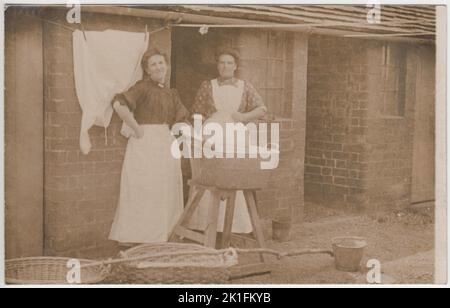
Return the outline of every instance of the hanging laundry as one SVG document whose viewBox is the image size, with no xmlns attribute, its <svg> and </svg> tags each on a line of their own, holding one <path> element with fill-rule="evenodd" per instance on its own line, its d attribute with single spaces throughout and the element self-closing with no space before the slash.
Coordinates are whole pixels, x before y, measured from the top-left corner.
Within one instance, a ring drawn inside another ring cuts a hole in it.
<svg viewBox="0 0 450 308">
<path fill-rule="evenodd" d="M 77 97 L 82 110 L 80 137 L 80 148 L 83 154 L 88 154 L 92 147 L 88 132 L 93 125 L 101 126 L 106 128 L 110 123 L 113 112 L 111 101 L 115 94 L 124 92 L 142 78 L 143 73 L 140 64 L 141 59 L 148 46 L 148 33 L 137 33 L 114 30 L 98 31 L 86 31 L 74 30 L 73 35 L 74 74 Z M 123 125 L 122 133 L 126 135 L 127 128 Z"/>
</svg>

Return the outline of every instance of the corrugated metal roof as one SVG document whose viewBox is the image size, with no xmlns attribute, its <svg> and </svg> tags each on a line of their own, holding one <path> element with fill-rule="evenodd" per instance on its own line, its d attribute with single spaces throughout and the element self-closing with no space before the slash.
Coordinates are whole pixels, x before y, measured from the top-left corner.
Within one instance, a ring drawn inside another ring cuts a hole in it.
<svg viewBox="0 0 450 308">
<path fill-rule="evenodd" d="M 435 26 L 435 6 L 429 5 L 387 5 L 381 6 L 381 24 L 369 24 L 366 19 L 370 9 L 364 5 L 174 5 L 172 6 L 150 6 L 151 10 L 164 10 L 173 12 L 186 13 L 216 17 L 224 17 L 238 19 L 243 19 L 247 21 L 279 23 L 297 25 L 301 24 L 326 29 L 340 30 L 357 35 L 387 35 L 410 36 L 428 40 L 434 40 Z"/>
</svg>

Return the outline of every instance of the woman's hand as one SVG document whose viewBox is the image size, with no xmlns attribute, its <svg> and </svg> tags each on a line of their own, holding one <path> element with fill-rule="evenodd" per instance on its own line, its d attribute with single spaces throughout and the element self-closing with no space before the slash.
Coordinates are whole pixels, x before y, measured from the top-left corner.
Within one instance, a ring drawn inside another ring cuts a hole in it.
<svg viewBox="0 0 450 308">
<path fill-rule="evenodd" d="M 138 139 L 143 137 L 144 133 L 144 129 L 138 124 L 134 117 L 132 112 L 130 111 L 128 107 L 120 104 L 121 103 L 117 101 L 115 102 L 114 102 L 113 106 L 115 110 L 118 114 L 121 119 L 133 130 L 131 134 L 132 134 L 133 137 L 138 138 Z"/>
<path fill-rule="evenodd" d="M 244 123 L 253 121 L 261 118 L 266 115 L 267 109 L 265 106 L 260 106 L 249 112 L 245 113 L 235 112 L 232 116 L 233 120 L 237 122 L 244 122 Z"/>
<path fill-rule="evenodd" d="M 142 126 L 138 126 L 135 130 L 134 133 L 134 137 L 138 139 L 141 139 L 144 135 L 144 130 Z"/>
</svg>

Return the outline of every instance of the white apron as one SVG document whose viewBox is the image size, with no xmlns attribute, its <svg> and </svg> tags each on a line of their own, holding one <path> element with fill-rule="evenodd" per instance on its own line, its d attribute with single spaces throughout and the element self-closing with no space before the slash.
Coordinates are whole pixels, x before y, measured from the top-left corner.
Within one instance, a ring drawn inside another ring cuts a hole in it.
<svg viewBox="0 0 450 308">
<path fill-rule="evenodd" d="M 244 82 L 241 80 L 238 81 L 238 86 L 228 85 L 219 86 L 216 79 L 211 81 L 212 87 L 212 92 L 215 106 L 217 110 L 206 122 L 215 122 L 221 124 L 230 123 L 234 122 L 231 116 L 234 112 L 237 112 L 241 103 L 244 90 Z M 243 191 L 237 191 L 235 203 L 235 209 L 232 228 L 232 232 L 237 233 L 248 233 L 252 232 L 252 227 L 250 218 L 244 196 Z M 188 225 L 189 228 L 197 230 L 206 230 L 208 223 L 208 208 L 213 199 L 213 195 L 208 191 L 206 191 L 200 202 L 199 206 L 193 215 Z M 217 228 L 217 232 L 223 232 L 224 226 L 224 221 L 226 206 L 226 201 L 221 201 L 219 212 L 219 218 Z"/>
<path fill-rule="evenodd" d="M 170 151 L 172 143 L 175 139 L 172 135 L 167 125 L 141 125 L 144 129 L 144 136 L 139 139 L 131 137 L 128 142 L 122 170 L 119 202 L 110 234 L 109 239 L 123 243 L 143 243 L 166 242 L 170 233 L 183 211 L 183 189 L 180 160 L 173 157 Z"/>
</svg>

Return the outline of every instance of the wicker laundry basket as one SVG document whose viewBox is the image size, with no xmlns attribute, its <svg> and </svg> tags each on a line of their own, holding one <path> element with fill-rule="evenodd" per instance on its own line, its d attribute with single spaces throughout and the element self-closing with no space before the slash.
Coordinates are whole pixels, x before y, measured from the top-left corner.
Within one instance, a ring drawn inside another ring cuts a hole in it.
<svg viewBox="0 0 450 308">
<path fill-rule="evenodd" d="M 70 269 L 67 265 L 70 258 L 52 257 L 31 257 L 27 258 L 22 258 L 6 260 L 5 263 L 5 282 L 8 284 L 69 284 L 66 278 Z M 80 278 L 82 284 L 92 284 L 102 282 L 108 274 L 108 267 L 106 267 L 96 261 L 81 259 L 77 259 L 80 263 L 81 267 Z M 83 267 L 84 265 L 97 263 L 97 266 Z"/>
</svg>

